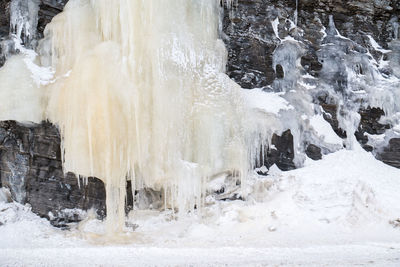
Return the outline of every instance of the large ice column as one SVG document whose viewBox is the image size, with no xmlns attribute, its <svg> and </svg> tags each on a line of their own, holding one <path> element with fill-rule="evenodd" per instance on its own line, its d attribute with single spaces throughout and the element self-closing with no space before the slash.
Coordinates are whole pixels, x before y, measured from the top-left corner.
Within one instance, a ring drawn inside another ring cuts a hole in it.
<svg viewBox="0 0 400 267">
<path fill-rule="evenodd" d="M 218 39 L 219 3 L 214 0 L 190 1 L 184 0 L 166 1 L 96 0 L 70 0 L 63 13 L 55 17 L 45 30 L 45 39 L 40 45 L 43 64 L 50 64 L 56 69 L 56 82 L 49 87 L 49 99 L 48 118 L 59 125 L 63 137 L 64 169 L 86 176 L 100 177 L 106 184 L 109 231 L 120 231 L 123 225 L 126 178 L 131 179 L 135 188 L 149 187 L 165 190 L 166 207 L 186 211 L 202 206 L 207 177 L 219 172 L 233 169 L 243 172 L 247 171 L 247 154 L 244 147 L 242 121 L 243 115 L 239 87 L 225 75 L 226 51 L 223 42 Z"/>
</svg>

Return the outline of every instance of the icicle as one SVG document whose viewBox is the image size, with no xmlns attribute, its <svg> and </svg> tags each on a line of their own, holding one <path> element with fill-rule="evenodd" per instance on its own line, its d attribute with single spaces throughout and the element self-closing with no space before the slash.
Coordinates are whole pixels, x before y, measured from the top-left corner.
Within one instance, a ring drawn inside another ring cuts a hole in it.
<svg viewBox="0 0 400 267">
<path fill-rule="evenodd" d="M 398 37 L 399 33 L 399 24 L 396 20 L 394 23 L 393 21 L 393 31 L 394 35 L 392 36 L 394 36 L 394 40 L 397 40 L 399 36 Z"/>
<path fill-rule="evenodd" d="M 294 20 L 296 28 L 297 30 L 298 24 L 298 0 L 296 0 L 296 8 L 294 14 Z"/>
<path fill-rule="evenodd" d="M 338 31 L 337 30 L 334 22 L 333 15 L 329 15 L 329 23 L 328 27 L 327 34 L 334 35 L 338 35 Z"/>
</svg>

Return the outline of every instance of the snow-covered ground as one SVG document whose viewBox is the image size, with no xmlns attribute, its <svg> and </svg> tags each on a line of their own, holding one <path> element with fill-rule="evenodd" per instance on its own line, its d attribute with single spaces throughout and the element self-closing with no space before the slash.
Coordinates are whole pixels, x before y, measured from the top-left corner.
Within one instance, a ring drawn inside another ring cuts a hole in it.
<svg viewBox="0 0 400 267">
<path fill-rule="evenodd" d="M 130 214 L 128 221 L 132 227 L 118 237 L 106 238 L 101 235 L 104 227 L 102 222 L 89 218 L 69 231 L 54 228 L 45 220 L 39 218 L 30 212 L 28 207 L 13 203 L 0 202 L 0 266 L 72 266 L 141 266 L 145 265 L 192 266 L 241 265 L 262 266 L 267 265 L 282 266 L 350 266 L 354 265 L 389 266 L 400 266 L 400 220 L 400 191 L 400 171 L 378 161 L 369 153 L 357 149 L 353 151 L 342 150 L 326 156 L 320 161 L 307 160 L 304 168 L 282 173 L 274 167 L 269 176 L 258 176 L 248 181 L 250 194 L 248 201 L 221 201 L 206 207 L 201 212 L 178 219 L 169 212 L 140 211 Z"/>
</svg>

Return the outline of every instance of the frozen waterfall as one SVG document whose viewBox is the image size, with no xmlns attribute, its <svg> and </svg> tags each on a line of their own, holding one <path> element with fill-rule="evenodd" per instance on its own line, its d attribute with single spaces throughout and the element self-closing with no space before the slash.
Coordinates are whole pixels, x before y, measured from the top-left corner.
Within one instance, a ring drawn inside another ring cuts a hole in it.
<svg viewBox="0 0 400 267">
<path fill-rule="evenodd" d="M 246 179 L 254 174 L 253 169 L 262 166 L 273 135 L 290 129 L 294 140 L 294 161 L 298 167 L 305 161 L 304 143 L 316 144 L 327 153 L 343 148 L 354 149 L 357 145 L 354 135 L 360 122 L 358 111 L 361 107 L 381 107 L 385 112 L 384 120 L 394 126 L 387 132 L 388 136 L 400 136 L 400 46 L 398 38 L 398 22 L 394 21 L 394 40 L 389 44 L 390 50 L 383 49 L 370 37 L 371 45 L 382 52 L 382 59 L 378 63 L 366 48 L 357 46 L 353 41 L 341 35 L 335 26 L 334 17 L 330 16 L 328 26 L 324 28 L 321 48 L 317 53 L 322 66 L 320 81 L 307 74 L 300 63 L 306 45 L 299 39 L 301 28 L 297 1 L 293 21 L 287 21 L 294 33 L 283 36 L 279 34 L 280 18 L 270 21 L 279 43 L 273 53 L 273 68 L 279 75 L 269 87 L 244 90 L 226 75 L 227 51 L 221 37 L 221 8 L 219 0 L 70 0 L 63 11 L 48 24 L 42 40 L 35 42 L 39 2 L 35 0 L 23 1 L 13 0 L 11 4 L 11 38 L 1 44 L 8 60 L 0 70 L 0 96 L 6 100 L 0 107 L 0 119 L 33 122 L 50 121 L 58 126 L 62 137 L 63 172 L 72 172 L 85 177 L 99 177 L 106 185 L 108 234 L 123 231 L 125 217 L 126 182 L 131 181 L 133 191 L 145 188 L 163 191 L 164 208 L 173 210 L 182 215 L 205 206 L 208 182 L 222 173 L 240 180 L 242 197 L 249 195 Z M 347 139 L 342 141 L 323 118 L 324 112 L 316 101 L 321 96 L 338 107 L 337 114 L 339 126 L 347 132 Z M 226 1 L 231 8 L 234 1 Z"/>
</svg>

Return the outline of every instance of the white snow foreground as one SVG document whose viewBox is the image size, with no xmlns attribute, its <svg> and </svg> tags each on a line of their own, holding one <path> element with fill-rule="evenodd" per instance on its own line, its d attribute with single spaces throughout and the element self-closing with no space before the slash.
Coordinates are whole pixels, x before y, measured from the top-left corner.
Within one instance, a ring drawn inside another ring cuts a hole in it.
<svg viewBox="0 0 400 267">
<path fill-rule="evenodd" d="M 221 202 L 205 207 L 203 211 L 177 219 L 169 212 L 137 211 L 129 215 L 128 221 L 138 226 L 135 230 L 127 229 L 119 243 L 107 243 L 95 234 L 104 232 L 104 223 L 89 218 L 68 232 L 51 227 L 47 221 L 32 214 L 28 207 L 13 203 L 0 202 L 0 266 L 40 265 L 53 266 L 122 266 L 171 265 L 178 266 L 259 265 L 346 266 L 357 265 L 380 266 L 400 266 L 400 228 L 396 220 L 400 219 L 400 170 L 384 164 L 362 149 L 353 151 L 342 150 L 326 156 L 320 161 L 307 160 L 304 168 L 286 172 L 275 171 L 267 177 L 257 176 L 249 180 L 250 199 L 246 201 L 231 201 Z"/>
</svg>

